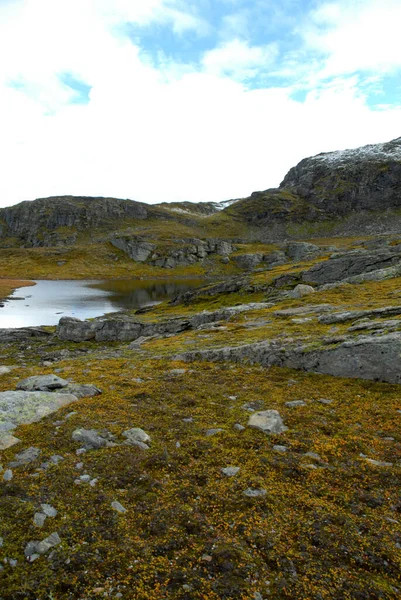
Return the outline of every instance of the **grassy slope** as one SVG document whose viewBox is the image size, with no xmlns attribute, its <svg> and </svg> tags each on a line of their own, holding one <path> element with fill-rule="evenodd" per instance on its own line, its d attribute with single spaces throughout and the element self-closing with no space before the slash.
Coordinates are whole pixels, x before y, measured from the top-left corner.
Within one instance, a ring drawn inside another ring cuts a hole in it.
<svg viewBox="0 0 401 600">
<path fill-rule="evenodd" d="M 356 308 L 400 304 L 401 278 L 323 292 L 298 300 L 286 300 L 274 308 L 238 316 L 220 330 L 189 332 L 144 344 L 139 353 L 114 344 L 107 345 L 33 341 L 29 348 L 15 347 L 0 349 L 2 362 L 19 365 L 22 352 L 27 365 L 1 378 L 0 389 L 14 389 L 16 377 L 53 371 L 37 363 L 66 348 L 76 355 L 56 362 L 62 376 L 81 382 L 92 382 L 102 388 L 103 396 L 82 400 L 35 425 L 19 427 L 17 434 L 23 442 L 3 453 L 2 464 L 6 465 L 17 451 L 34 445 L 42 450 L 41 459 L 30 467 L 15 469 L 11 483 L 0 483 L 0 536 L 5 537 L 1 555 L 19 560 L 15 569 L 5 563 L 0 597 L 4 600 L 116 597 L 139 600 L 228 598 L 248 600 L 258 591 L 263 597 L 301 599 L 395 599 L 401 595 L 400 518 L 401 451 L 399 386 L 242 365 L 197 363 L 189 365 L 171 361 L 171 355 L 182 350 L 248 342 L 280 335 L 310 339 L 330 332 L 330 327 L 314 323 L 296 324 L 291 319 L 273 316 L 277 308 L 326 302 L 339 307 Z M 140 426 L 153 437 L 150 451 L 123 446 L 91 451 L 77 458 L 71 434 L 77 427 L 108 429 L 121 442 L 123 430 Z M 240 432 L 233 428 L 235 423 L 246 425 L 250 413 L 242 406 L 255 401 L 258 409 L 278 409 L 289 429 L 281 435 L 269 437 L 250 428 Z M 152 319 L 263 299 L 263 291 L 200 299 L 195 306 L 158 307 L 142 318 Z M 28 564 L 22 554 L 28 540 L 44 538 L 56 530 L 63 542 L 51 555 Z M 33 515 L 45 501 L 60 511 L 55 519 L 48 518 L 43 529 L 33 527 Z M 56 453 L 65 457 L 60 465 L 34 473 L 41 461 Z M 290 267 L 282 267 L 273 272 L 255 273 L 254 283 L 263 284 Z M 95 486 L 73 484 L 76 477 L 86 472 L 98 480 Z M 248 499 L 241 494 L 249 487 L 266 489 L 264 498 Z M 220 469 L 229 465 L 242 467 L 237 477 L 225 478 Z M 111 501 L 118 500 L 128 511 L 120 516 L 110 508 Z M 378 467 L 368 463 L 363 456 L 392 463 L 394 467 Z M 288 408 L 285 401 L 303 399 L 305 407 Z M 246 325 L 262 318 L 268 322 L 250 330 Z M 206 429 L 223 428 L 223 432 L 207 438 Z M 273 444 L 287 445 L 287 454 L 274 451 Z M 333 400 L 329 406 L 318 402 L 321 397 Z M 181 375 L 170 372 L 174 368 L 186 369 Z M 70 419 L 62 420 L 72 409 L 76 412 Z M 308 452 L 316 452 L 321 459 L 304 455 Z M 82 460 L 82 471 L 74 466 Z M 336 333 L 347 330 L 344 323 Z"/>
</svg>

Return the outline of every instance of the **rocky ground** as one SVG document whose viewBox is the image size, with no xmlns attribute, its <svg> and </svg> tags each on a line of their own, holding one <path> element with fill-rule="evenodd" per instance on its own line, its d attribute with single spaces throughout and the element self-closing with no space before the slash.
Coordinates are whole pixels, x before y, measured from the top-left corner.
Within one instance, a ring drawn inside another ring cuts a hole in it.
<svg viewBox="0 0 401 600">
<path fill-rule="evenodd" d="M 276 250 L 249 252 L 242 274 L 140 313 L 113 315 L 87 322 L 63 318 L 58 327 L 0 331 L 0 444 L 0 600 L 124 598 L 129 599 L 256 599 L 276 598 L 325 599 L 395 599 L 401 596 L 401 464 L 399 360 L 401 349 L 401 251 L 396 238 L 342 240 L 340 249 L 329 242 L 297 245 Z"/>
</svg>

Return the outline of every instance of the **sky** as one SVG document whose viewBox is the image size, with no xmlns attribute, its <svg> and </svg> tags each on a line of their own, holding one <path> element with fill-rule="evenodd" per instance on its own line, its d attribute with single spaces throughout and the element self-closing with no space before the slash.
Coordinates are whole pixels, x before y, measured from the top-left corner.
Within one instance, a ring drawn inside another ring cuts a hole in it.
<svg viewBox="0 0 401 600">
<path fill-rule="evenodd" d="M 24 200 L 60 195 L 103 196 L 126 198 L 149 203 L 180 201 L 217 201 L 248 196 L 254 191 L 278 186 L 288 170 L 303 158 L 322 152 L 387 141 L 401 136 L 401 0 L 51 0 L 0 0 L 0 206 L 8 206 Z"/>
</svg>

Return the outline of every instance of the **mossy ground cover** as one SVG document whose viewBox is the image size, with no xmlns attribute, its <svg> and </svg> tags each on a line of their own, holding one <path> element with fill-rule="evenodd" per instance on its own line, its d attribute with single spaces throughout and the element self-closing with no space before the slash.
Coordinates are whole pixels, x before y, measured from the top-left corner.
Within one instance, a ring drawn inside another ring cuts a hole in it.
<svg viewBox="0 0 401 600">
<path fill-rule="evenodd" d="M 242 366 L 205 364 L 186 365 L 162 360 L 144 361 L 135 356 L 100 360 L 88 354 L 84 358 L 57 363 L 62 375 L 78 381 L 92 381 L 103 389 L 102 396 L 83 400 L 36 424 L 18 428 L 21 444 L 2 453 L 3 466 L 21 449 L 32 446 L 42 449 L 41 459 L 27 468 L 15 468 L 12 482 L 0 484 L 0 534 L 4 539 L 1 555 L 18 561 L 16 567 L 3 563 L 1 599 L 27 599 L 121 597 L 129 599 L 181 598 L 186 599 L 253 598 L 255 593 L 274 598 L 398 598 L 400 593 L 400 477 L 401 443 L 399 424 L 401 404 L 398 386 L 345 380 L 284 370 Z M 78 427 L 108 429 L 120 445 L 75 455 L 79 445 L 71 440 L 72 431 Z M 271 437 L 246 427 L 252 403 L 258 409 L 278 409 L 288 427 L 285 433 Z M 22 553 L 28 540 L 44 538 L 54 531 L 59 532 L 62 544 L 30 565 Z M 150 451 L 122 445 L 121 432 L 132 427 L 142 427 L 153 438 Z M 47 520 L 42 530 L 33 526 L 33 514 L 46 502 L 58 509 L 57 518 Z M 38 367 L 33 365 L 1 380 L 1 390 L 14 387 L 15 377 L 38 373 Z M 36 468 L 53 454 L 63 455 L 64 461 L 41 472 Z M 83 472 L 98 480 L 95 486 L 73 483 Z M 265 496 L 250 499 L 242 494 L 247 488 L 267 490 Z M 228 465 L 241 467 L 236 477 L 224 477 L 220 470 Z M 376 467 L 363 457 L 393 463 L 393 467 Z M 287 408 L 285 401 L 303 399 L 305 407 Z M 118 514 L 110 506 L 117 499 L 128 511 Z M 275 452 L 273 444 L 287 445 L 287 453 Z M 212 437 L 205 434 L 209 428 L 223 429 Z M 320 398 L 333 400 L 330 405 L 320 404 Z M 243 432 L 233 428 L 238 423 L 246 426 Z M 67 420 L 62 418 L 73 409 L 76 413 Z M 77 462 L 83 462 L 83 469 L 76 470 Z M 171 370 L 184 368 L 182 375 Z M 305 456 L 310 451 L 320 456 Z"/>
<path fill-rule="evenodd" d="M 31 446 L 41 449 L 40 459 L 26 467 L 14 468 L 12 481 L 0 483 L 0 536 L 5 540 L 0 550 L 0 600 L 86 600 L 121 597 L 128 600 L 200 600 L 272 598 L 311 600 L 395 599 L 401 597 L 401 434 L 401 396 L 399 386 L 241 364 L 181 363 L 170 360 L 173 354 L 187 350 L 245 343 L 284 336 L 311 341 L 346 332 L 349 322 L 332 327 L 315 321 L 300 323 L 273 313 L 282 308 L 328 303 L 340 311 L 401 304 L 401 278 L 333 289 L 296 300 L 284 299 L 274 306 L 236 315 L 217 330 L 191 331 L 145 343 L 139 351 L 128 350 L 126 344 L 68 343 L 54 339 L 6 346 L 0 349 L 1 363 L 22 365 L 0 379 L 0 390 L 14 389 L 18 378 L 53 372 L 81 383 L 93 383 L 103 390 L 102 396 L 82 399 L 36 424 L 20 426 L 16 433 L 22 442 L 2 453 L 0 461 L 4 469 L 16 453 Z M 267 299 L 272 277 L 301 268 L 289 265 L 252 275 L 253 294 L 246 286 L 237 293 L 200 298 L 194 305 L 161 305 L 138 318 L 148 321 Z M 273 437 L 247 427 L 250 410 L 278 409 L 289 430 Z M 80 445 L 72 440 L 72 432 L 79 427 L 112 433 L 117 446 L 75 454 Z M 30 564 L 23 555 L 28 541 L 43 539 L 57 530 L 62 543 Z M 142 428 L 153 438 L 149 450 L 124 445 L 123 431 L 134 427 Z M 32 518 L 43 503 L 51 504 L 59 513 L 37 529 Z M 56 453 L 65 460 L 44 470 L 39 466 Z M 97 480 L 94 485 L 74 482 L 83 473 Z M 234 477 L 223 476 L 222 467 L 241 467 Z M 243 494 L 249 488 L 266 492 L 252 499 Z M 118 500 L 127 511 L 118 514 L 110 504 Z M 287 407 L 291 400 L 304 400 L 305 406 Z M 48 359 L 56 360 L 53 367 L 42 365 Z M 222 429 L 213 436 L 207 435 L 208 429 Z M 286 446 L 286 452 L 278 452 L 274 445 Z"/>
</svg>

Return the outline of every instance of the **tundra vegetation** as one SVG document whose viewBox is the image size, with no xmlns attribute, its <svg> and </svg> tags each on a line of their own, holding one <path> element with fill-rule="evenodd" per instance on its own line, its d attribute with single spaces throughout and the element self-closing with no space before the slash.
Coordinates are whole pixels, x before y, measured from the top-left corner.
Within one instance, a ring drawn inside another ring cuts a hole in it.
<svg viewBox="0 0 401 600">
<path fill-rule="evenodd" d="M 82 322 L 64 317 L 58 326 L 0 332 L 0 600 L 90 600 L 94 598 L 211 600 L 230 599 L 372 600 L 401 598 L 401 369 L 401 235 L 395 231 L 373 235 L 364 229 L 372 214 L 341 213 L 354 196 L 352 180 L 344 188 L 339 206 L 319 222 L 319 201 L 302 184 L 302 173 L 310 174 L 310 161 L 290 172 L 284 189 L 255 194 L 249 200 L 253 213 L 241 201 L 217 213 L 212 206 L 130 207 L 130 217 L 120 217 L 125 205 L 107 200 L 107 218 L 120 219 L 118 228 L 93 222 L 102 202 L 92 210 L 88 199 L 63 201 L 56 220 L 49 201 L 39 201 L 41 218 L 31 217 L 31 206 L 5 210 L 0 275 L 9 278 L 162 277 L 207 276 L 203 287 L 156 306 Z M 369 167 L 391 187 L 399 160 L 386 169 Z M 325 166 L 316 185 L 329 186 L 328 204 L 336 192 Z M 268 224 L 273 219 L 287 240 L 268 238 Z M 14 285 L 7 281 L 2 296 Z M 364 193 L 372 180 L 365 176 Z"/>
</svg>

